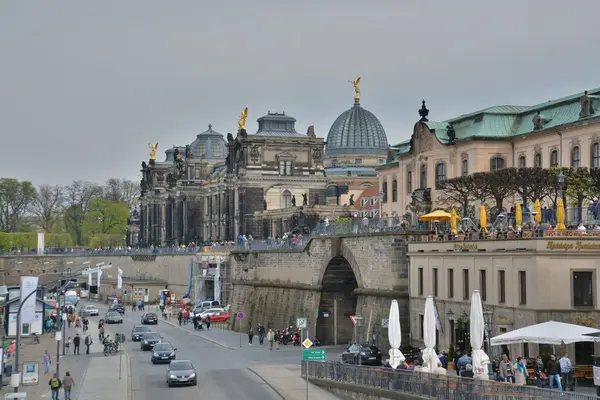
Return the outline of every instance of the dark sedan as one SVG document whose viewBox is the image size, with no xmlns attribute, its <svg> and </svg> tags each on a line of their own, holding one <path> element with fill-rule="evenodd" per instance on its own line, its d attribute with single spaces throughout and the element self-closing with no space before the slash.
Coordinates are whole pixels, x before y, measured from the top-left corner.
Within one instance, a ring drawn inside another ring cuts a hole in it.
<svg viewBox="0 0 600 400">
<path fill-rule="evenodd" d="M 144 313 L 141 318 L 141 323 L 145 325 L 146 324 L 158 324 L 158 318 L 157 314 L 153 313 Z"/>
<path fill-rule="evenodd" d="M 154 346 L 154 345 L 158 343 L 162 340 L 162 336 L 158 333 L 154 332 L 146 332 L 148 333 L 144 333 L 141 339 L 141 349 L 142 351 L 146 351 L 151 350 Z"/>
<path fill-rule="evenodd" d="M 133 328 L 131 336 L 133 341 L 141 341 L 143 335 L 148 332 L 151 332 L 150 328 L 147 327 L 142 325 L 137 325 Z"/>
<path fill-rule="evenodd" d="M 104 318 L 105 323 L 108 324 L 119 324 L 123 323 L 123 317 L 118 312 L 114 311 L 111 311 L 107 312 Z"/>
<path fill-rule="evenodd" d="M 170 362 L 166 375 L 167 384 L 170 388 L 175 385 L 197 385 L 197 378 L 196 369 L 191 361 L 185 360 L 176 360 Z"/>
<path fill-rule="evenodd" d="M 367 365 L 373 365 L 378 366 L 382 364 L 382 353 L 376 346 L 367 344 L 363 344 L 359 346 L 358 344 L 350 344 L 346 350 L 342 354 L 342 362 L 347 363 Z"/>
<path fill-rule="evenodd" d="M 168 363 L 175 359 L 176 359 L 176 349 L 169 343 L 158 343 L 154 345 L 153 352 L 151 358 L 152 364 L 163 363 Z"/>
<path fill-rule="evenodd" d="M 125 307 L 121 304 L 113 304 L 109 307 L 111 311 L 115 311 L 123 315 L 125 314 Z"/>
</svg>

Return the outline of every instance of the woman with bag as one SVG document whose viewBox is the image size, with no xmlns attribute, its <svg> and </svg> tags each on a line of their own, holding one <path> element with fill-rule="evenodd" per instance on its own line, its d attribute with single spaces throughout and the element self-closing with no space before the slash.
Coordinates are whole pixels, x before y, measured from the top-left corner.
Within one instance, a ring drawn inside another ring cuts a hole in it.
<svg viewBox="0 0 600 400">
<path fill-rule="evenodd" d="M 534 363 L 534 372 L 536 376 L 537 380 L 537 385 L 540 389 L 544 387 L 544 381 L 548 380 L 548 378 L 544 372 L 544 364 L 542 360 L 541 356 L 538 356 Z"/>
<path fill-rule="evenodd" d="M 522 357 L 518 357 L 516 362 L 515 365 L 515 382 L 516 384 L 521 386 L 526 385 L 528 374 L 525 359 Z"/>
</svg>

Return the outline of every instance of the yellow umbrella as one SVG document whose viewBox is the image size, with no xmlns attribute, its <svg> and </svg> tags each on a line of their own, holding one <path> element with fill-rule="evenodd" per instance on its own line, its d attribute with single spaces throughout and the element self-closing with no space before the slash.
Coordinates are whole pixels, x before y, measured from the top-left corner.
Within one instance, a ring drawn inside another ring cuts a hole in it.
<svg viewBox="0 0 600 400">
<path fill-rule="evenodd" d="M 559 199 L 557 205 L 557 222 L 556 229 L 559 230 L 565 230 L 566 228 L 565 223 L 564 225 L 565 217 L 565 213 L 564 204 L 562 199 Z"/>
<path fill-rule="evenodd" d="M 419 220 L 423 222 L 434 221 L 446 221 L 451 219 L 451 214 L 448 213 L 442 210 L 437 210 L 427 214 L 426 214 L 420 217 Z"/>
<path fill-rule="evenodd" d="M 540 224 L 542 220 L 542 216 L 540 200 L 538 199 L 537 199 L 534 204 L 534 210 L 536 214 L 535 216 L 535 220 L 536 224 Z"/>
<path fill-rule="evenodd" d="M 523 218 L 521 204 L 519 203 L 516 204 L 515 213 L 515 222 L 518 228 L 521 228 L 522 224 L 522 220 Z"/>
<path fill-rule="evenodd" d="M 455 209 L 452 209 L 451 214 L 451 219 L 450 217 L 451 225 L 451 233 L 453 234 L 457 234 L 457 220 L 458 222 L 461 218 L 462 217 L 458 216 Z"/>
<path fill-rule="evenodd" d="M 480 231 L 487 233 L 488 232 L 487 227 L 487 219 L 486 210 L 484 205 L 482 205 L 480 209 Z"/>
</svg>

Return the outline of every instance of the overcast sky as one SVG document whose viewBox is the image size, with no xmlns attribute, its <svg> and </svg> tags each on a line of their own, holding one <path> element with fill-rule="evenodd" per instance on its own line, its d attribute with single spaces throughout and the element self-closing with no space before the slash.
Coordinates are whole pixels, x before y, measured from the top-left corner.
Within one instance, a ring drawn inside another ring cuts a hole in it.
<svg viewBox="0 0 600 400">
<path fill-rule="evenodd" d="M 361 75 L 362 105 L 380 118 L 391 144 L 410 138 L 421 100 L 426 98 L 432 120 L 442 120 L 497 104 L 531 105 L 600 86 L 599 0 L 506 0 L 502 1 L 460 0 L 447 1 L 385 0 L 305 0 L 301 1 L 267 0 L 210 2 L 199 0 L 159 0 L 47 1 L 21 0 L 0 2 L 0 177 L 14 177 L 40 183 L 64 184 L 79 179 L 101 182 L 112 176 L 139 179 L 139 163 L 148 158 L 148 142 L 160 142 L 160 160 L 169 146 L 188 144 L 211 123 L 219 133 L 235 132 L 240 111 L 249 106 L 248 131 L 256 131 L 256 119 L 270 111 L 283 111 L 296 118 L 299 132 L 314 124 L 318 136 L 326 137 L 334 118 L 353 104 L 353 90 L 349 80 Z"/>
</svg>

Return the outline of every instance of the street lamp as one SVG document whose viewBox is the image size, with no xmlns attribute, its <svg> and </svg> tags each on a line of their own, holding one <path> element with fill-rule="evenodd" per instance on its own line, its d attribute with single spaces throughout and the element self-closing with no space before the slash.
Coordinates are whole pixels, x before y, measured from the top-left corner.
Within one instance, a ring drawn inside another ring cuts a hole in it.
<svg viewBox="0 0 600 400">
<path fill-rule="evenodd" d="M 447 312 L 448 319 L 450 320 L 454 320 L 454 311 L 453 313 L 452 309 L 448 309 L 450 310 Z"/>
<path fill-rule="evenodd" d="M 563 197 L 563 191 L 565 180 L 565 176 L 562 171 L 561 171 L 558 176 L 557 179 L 558 177 L 559 192 L 558 197 L 561 198 Z"/>
<path fill-rule="evenodd" d="M 483 316 L 485 325 L 485 329 L 484 330 L 486 338 L 487 346 L 488 353 L 491 349 L 491 338 L 490 336 L 492 332 L 493 316 L 494 313 L 492 308 L 484 308 L 483 311 Z"/>
</svg>

